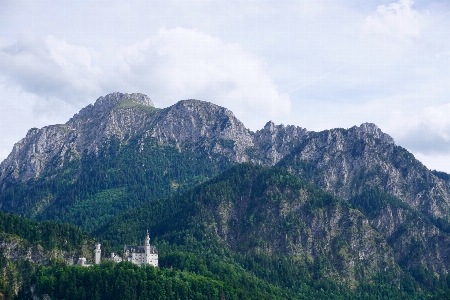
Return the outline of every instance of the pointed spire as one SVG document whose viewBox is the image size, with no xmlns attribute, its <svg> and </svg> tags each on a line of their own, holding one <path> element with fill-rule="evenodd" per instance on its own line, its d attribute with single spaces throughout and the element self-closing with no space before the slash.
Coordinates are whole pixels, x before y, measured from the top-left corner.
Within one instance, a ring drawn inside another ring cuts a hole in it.
<svg viewBox="0 0 450 300">
<path fill-rule="evenodd" d="M 150 245 L 150 239 L 148 230 L 147 228 L 147 232 L 145 240 L 145 244 L 146 246 Z"/>
</svg>

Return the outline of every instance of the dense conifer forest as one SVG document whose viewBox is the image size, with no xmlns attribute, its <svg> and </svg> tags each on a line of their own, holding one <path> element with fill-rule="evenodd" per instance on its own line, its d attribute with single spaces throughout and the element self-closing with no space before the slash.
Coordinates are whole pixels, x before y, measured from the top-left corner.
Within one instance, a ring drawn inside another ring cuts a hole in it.
<svg viewBox="0 0 450 300">
<path fill-rule="evenodd" d="M 126 98 L 133 95 L 115 93 L 86 108 L 66 124 L 33 129 L 0 168 L 0 245 L 0 299 L 325 299 L 450 299 L 450 259 L 450 228 L 448 215 L 449 173 L 428 170 L 405 149 L 396 145 L 392 139 L 373 124 L 366 124 L 348 129 L 335 129 L 314 133 L 298 127 L 269 124 L 256 133 L 250 131 L 226 109 L 197 100 L 186 100 L 162 111 Z M 159 268 L 107 261 L 112 251 L 121 256 L 124 245 L 140 245 L 146 231 L 150 230 L 151 242 L 159 251 Z M 88 267 L 77 266 L 79 256 L 92 263 L 95 242 L 102 244 L 102 264 Z"/>
<path fill-rule="evenodd" d="M 368 191 L 350 202 L 343 201 L 317 189 L 281 169 L 260 167 L 249 164 L 243 164 L 232 168 L 217 177 L 189 191 L 153 201 L 115 217 L 90 236 L 76 226 L 47 221 L 36 222 L 10 214 L 0 214 L 0 230 L 30 247 L 38 244 L 44 249 L 70 251 L 80 249 L 86 244 L 93 245 L 93 239 L 103 242 L 104 258 L 112 251 L 120 252 L 123 246 L 140 240 L 147 227 L 153 235 L 152 244 L 158 247 L 160 255 L 160 268 L 141 267 L 125 262 L 117 264 L 107 261 L 91 267 L 70 266 L 61 259 L 50 260 L 45 265 L 33 263 L 26 259 L 1 259 L 2 269 L 7 271 L 1 279 L 1 291 L 6 298 L 30 299 L 34 296 L 48 295 L 53 299 L 446 299 L 450 291 L 450 275 L 438 276 L 425 268 L 399 264 L 400 268 L 385 272 L 360 271 L 366 274 L 357 281 L 339 279 L 340 269 L 335 257 L 325 255 L 313 257 L 286 255 L 282 248 L 263 251 L 271 240 L 261 240 L 254 230 L 269 220 L 268 226 L 276 227 L 276 231 L 291 230 L 301 225 L 288 216 L 284 220 L 268 219 L 270 215 L 258 216 L 260 206 L 267 208 L 283 204 L 283 200 L 297 190 L 309 195 L 304 200 L 302 211 L 308 214 L 316 214 L 331 209 L 359 209 L 370 217 L 375 217 L 381 207 L 388 205 L 402 205 L 399 201 L 378 191 Z M 247 210 L 241 217 L 243 221 L 239 224 L 231 224 L 228 230 L 243 236 L 243 240 L 249 240 L 246 244 L 234 245 L 215 229 L 218 223 L 214 209 L 231 201 L 242 201 L 242 194 L 248 197 Z M 342 240 L 335 250 L 340 251 L 345 248 L 346 241 Z M 16 291 L 11 288 L 11 282 L 21 282 Z M 379 199 L 370 202 L 366 201 L 367 197 Z"/>
</svg>

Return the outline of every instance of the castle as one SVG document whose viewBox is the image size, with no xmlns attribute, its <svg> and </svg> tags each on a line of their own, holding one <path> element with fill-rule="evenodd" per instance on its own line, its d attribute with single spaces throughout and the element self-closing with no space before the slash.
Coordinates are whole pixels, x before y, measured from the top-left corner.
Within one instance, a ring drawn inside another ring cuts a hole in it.
<svg viewBox="0 0 450 300">
<path fill-rule="evenodd" d="M 146 236 L 144 246 L 124 246 L 123 258 L 113 253 L 112 252 L 109 260 L 116 262 L 128 261 L 140 266 L 144 264 L 148 264 L 158 268 L 158 251 L 156 247 L 150 245 L 150 239 L 148 231 Z M 101 245 L 98 243 L 96 243 L 94 253 L 95 260 L 95 264 L 100 264 L 101 260 Z M 81 266 L 91 266 L 86 263 L 86 258 L 80 258 L 77 263 Z"/>
</svg>

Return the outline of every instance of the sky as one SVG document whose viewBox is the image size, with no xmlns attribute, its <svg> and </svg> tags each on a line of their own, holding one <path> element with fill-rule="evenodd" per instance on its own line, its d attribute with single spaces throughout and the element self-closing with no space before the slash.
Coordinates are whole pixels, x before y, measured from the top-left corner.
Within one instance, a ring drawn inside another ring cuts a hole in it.
<svg viewBox="0 0 450 300">
<path fill-rule="evenodd" d="M 16 142 L 23 138 L 30 128 L 64 123 L 83 107 L 111 92 L 144 93 L 152 99 L 156 107 L 165 108 L 183 99 L 199 99 L 227 107 L 253 132 L 262 128 L 270 120 L 278 124 L 295 125 L 314 131 L 336 128 L 348 128 L 366 122 L 374 123 L 428 167 L 450 173 L 450 0 L 308 0 L 286 1 L 153 0 L 145 1 L 76 0 L 0 0 L 0 161 L 6 158 Z"/>
</svg>

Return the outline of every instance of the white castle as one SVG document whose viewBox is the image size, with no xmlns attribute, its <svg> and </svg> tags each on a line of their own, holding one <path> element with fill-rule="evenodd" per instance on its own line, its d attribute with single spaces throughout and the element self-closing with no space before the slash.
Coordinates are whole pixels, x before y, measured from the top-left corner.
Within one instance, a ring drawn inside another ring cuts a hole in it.
<svg viewBox="0 0 450 300">
<path fill-rule="evenodd" d="M 111 252 L 111 257 L 109 260 L 116 262 L 128 261 L 140 266 L 146 264 L 158 267 L 158 251 L 156 247 L 150 245 L 150 238 L 147 230 L 147 234 L 145 238 L 145 242 L 144 246 L 124 246 L 123 258 Z M 95 260 L 95 264 L 100 264 L 101 260 L 101 245 L 98 243 L 96 243 L 94 253 Z M 91 266 L 86 263 L 86 258 L 80 258 L 77 263 L 81 266 Z"/>
</svg>

